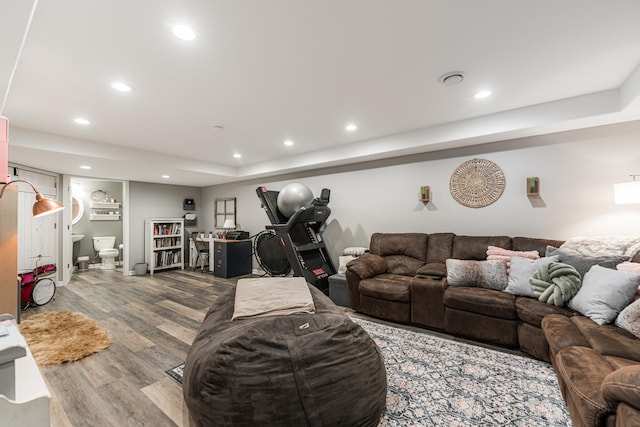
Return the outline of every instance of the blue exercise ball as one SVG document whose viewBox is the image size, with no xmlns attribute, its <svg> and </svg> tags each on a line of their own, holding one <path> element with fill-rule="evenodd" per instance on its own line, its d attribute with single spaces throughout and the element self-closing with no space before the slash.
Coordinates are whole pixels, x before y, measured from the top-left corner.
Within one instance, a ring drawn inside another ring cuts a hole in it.
<svg viewBox="0 0 640 427">
<path fill-rule="evenodd" d="M 280 192 L 277 198 L 277 206 L 279 211 L 288 218 L 301 208 L 310 206 L 313 202 L 314 196 L 311 190 L 306 185 L 298 183 L 292 183 L 285 186 Z"/>
</svg>

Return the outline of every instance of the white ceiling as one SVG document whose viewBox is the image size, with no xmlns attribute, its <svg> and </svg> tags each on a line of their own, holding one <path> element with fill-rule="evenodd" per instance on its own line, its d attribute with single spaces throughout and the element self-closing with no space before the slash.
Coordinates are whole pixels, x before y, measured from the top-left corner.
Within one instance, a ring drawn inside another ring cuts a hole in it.
<svg viewBox="0 0 640 427">
<path fill-rule="evenodd" d="M 10 161 L 72 175 L 201 186 L 297 171 L 631 120 L 640 120 L 640 0 L 537 0 L 440 0 L 334 0 L 312 1 L 288 0 L 114 0 L 106 1 L 42 0 L 37 5 L 11 85 L 10 78 L 34 1 L 0 0 L 0 100 L 6 100 L 2 114 L 10 119 Z M 189 23 L 198 35 L 192 43 L 177 39 L 170 30 L 175 23 Z M 464 71 L 465 80 L 457 86 L 443 86 L 437 79 L 447 71 Z M 109 87 L 113 80 L 124 80 L 136 88 L 129 94 L 118 93 Z M 476 101 L 472 95 L 481 88 L 493 91 L 492 97 Z M 79 115 L 92 121 L 90 126 L 75 125 L 72 120 Z M 359 126 L 354 133 L 343 129 L 351 121 Z M 287 138 L 296 143 L 289 148 L 282 144 Z"/>
</svg>

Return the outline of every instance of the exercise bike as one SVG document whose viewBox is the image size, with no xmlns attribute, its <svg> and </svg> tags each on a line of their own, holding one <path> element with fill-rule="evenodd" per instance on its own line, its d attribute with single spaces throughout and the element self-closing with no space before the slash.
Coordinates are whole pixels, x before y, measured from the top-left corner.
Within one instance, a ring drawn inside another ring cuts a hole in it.
<svg viewBox="0 0 640 427">
<path fill-rule="evenodd" d="M 56 285 L 53 279 L 46 277 L 55 273 L 57 269 L 55 264 L 39 265 L 43 255 L 37 255 L 36 266 L 32 271 L 18 274 L 21 284 L 20 288 L 21 294 L 21 307 L 23 310 L 32 305 L 37 306 L 41 306 L 50 302 L 54 297 L 56 290 Z"/>
</svg>

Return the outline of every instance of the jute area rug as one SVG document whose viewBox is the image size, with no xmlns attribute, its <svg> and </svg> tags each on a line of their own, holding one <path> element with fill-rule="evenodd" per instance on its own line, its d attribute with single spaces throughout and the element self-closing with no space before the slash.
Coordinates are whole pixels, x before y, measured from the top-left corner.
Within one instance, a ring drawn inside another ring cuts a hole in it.
<svg viewBox="0 0 640 427">
<path fill-rule="evenodd" d="M 40 365 L 54 365 L 77 360 L 107 348 L 112 342 L 108 331 L 100 326 L 93 320 L 81 313 L 65 311 L 49 312 L 34 315 L 23 320 L 19 326 L 22 334 L 27 342 L 36 362 Z"/>
<path fill-rule="evenodd" d="M 432 426 L 571 426 L 571 422 L 551 365 L 545 362 L 424 334 L 353 318 L 369 333 L 381 350 L 386 365 L 388 386 L 386 405 L 379 426 L 399 427 Z M 165 371 L 181 383 L 184 363 Z"/>
</svg>

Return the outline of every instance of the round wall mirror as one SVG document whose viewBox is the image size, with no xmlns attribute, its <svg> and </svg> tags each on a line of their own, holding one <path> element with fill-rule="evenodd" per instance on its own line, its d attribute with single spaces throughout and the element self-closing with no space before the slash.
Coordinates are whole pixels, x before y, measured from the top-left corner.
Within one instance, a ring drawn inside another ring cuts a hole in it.
<svg viewBox="0 0 640 427">
<path fill-rule="evenodd" d="M 82 200 L 81 200 L 76 197 L 72 195 L 71 198 L 71 209 L 72 221 L 72 225 L 76 224 L 82 217 L 84 212 L 84 206 Z"/>
</svg>

